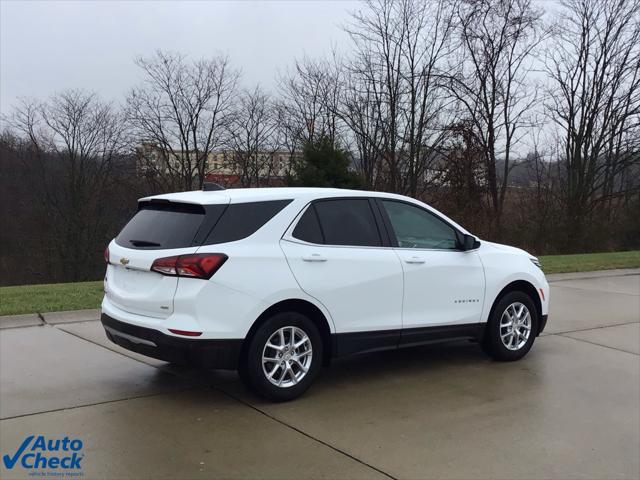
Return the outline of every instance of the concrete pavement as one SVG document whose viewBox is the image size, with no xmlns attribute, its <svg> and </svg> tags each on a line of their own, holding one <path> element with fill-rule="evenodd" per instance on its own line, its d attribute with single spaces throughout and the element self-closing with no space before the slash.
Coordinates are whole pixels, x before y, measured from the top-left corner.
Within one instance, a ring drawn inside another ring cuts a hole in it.
<svg viewBox="0 0 640 480">
<path fill-rule="evenodd" d="M 233 372 L 206 372 L 173 366 L 125 351 L 107 340 L 99 323 L 86 311 L 70 321 L 62 314 L 52 320 L 28 318 L 0 332 L 0 454 L 12 455 L 29 433 L 51 437 L 72 436 L 84 441 L 83 478 L 640 478 L 640 274 L 633 272 L 552 276 L 552 308 L 547 332 L 537 340 L 530 354 L 518 363 L 503 364 L 490 361 L 474 344 L 462 342 L 366 355 L 341 360 L 324 371 L 316 384 L 303 398 L 284 404 L 268 404 L 246 392 Z M 17 466 L 10 470 L 1 464 L 0 478 L 28 478 L 29 471 Z"/>
</svg>

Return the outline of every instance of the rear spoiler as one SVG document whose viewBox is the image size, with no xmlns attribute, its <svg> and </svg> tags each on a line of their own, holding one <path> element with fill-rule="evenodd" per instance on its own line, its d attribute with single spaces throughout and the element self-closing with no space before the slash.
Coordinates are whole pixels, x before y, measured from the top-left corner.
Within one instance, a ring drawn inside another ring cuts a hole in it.
<svg viewBox="0 0 640 480">
<path fill-rule="evenodd" d="M 216 183 L 212 182 L 205 182 L 204 181 L 202 190 L 205 191 L 215 191 L 224 190 L 226 189 L 222 186 Z"/>
</svg>

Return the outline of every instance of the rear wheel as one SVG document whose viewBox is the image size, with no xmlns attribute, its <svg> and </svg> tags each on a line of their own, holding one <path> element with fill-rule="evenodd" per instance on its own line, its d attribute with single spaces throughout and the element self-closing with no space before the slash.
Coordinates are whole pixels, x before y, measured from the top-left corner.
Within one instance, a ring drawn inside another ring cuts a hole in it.
<svg viewBox="0 0 640 480">
<path fill-rule="evenodd" d="M 526 293 L 518 291 L 508 293 L 498 300 L 488 321 L 482 343 L 483 350 L 493 358 L 500 361 L 513 361 L 522 358 L 530 349 L 534 341 L 539 325 L 538 313 L 532 300 Z"/>
<path fill-rule="evenodd" d="M 251 338 L 240 369 L 240 377 L 247 386 L 261 396 L 274 401 L 286 401 L 297 397 L 308 389 L 318 374 L 322 363 L 323 347 L 321 337 L 315 323 L 307 317 L 297 312 L 284 312 L 272 316 L 259 327 Z"/>
</svg>

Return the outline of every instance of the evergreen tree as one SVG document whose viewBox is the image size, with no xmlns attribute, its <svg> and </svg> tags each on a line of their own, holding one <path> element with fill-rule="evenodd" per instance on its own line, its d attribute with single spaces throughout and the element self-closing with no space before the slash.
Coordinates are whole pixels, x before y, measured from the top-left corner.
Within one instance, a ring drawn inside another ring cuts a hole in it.
<svg viewBox="0 0 640 480">
<path fill-rule="evenodd" d="M 296 177 L 289 182 L 295 186 L 348 188 L 358 188 L 361 184 L 359 177 L 353 172 L 349 170 L 350 158 L 348 151 L 333 143 L 330 138 L 323 136 L 315 140 L 306 142 L 303 149 L 303 160 L 294 168 Z"/>
</svg>

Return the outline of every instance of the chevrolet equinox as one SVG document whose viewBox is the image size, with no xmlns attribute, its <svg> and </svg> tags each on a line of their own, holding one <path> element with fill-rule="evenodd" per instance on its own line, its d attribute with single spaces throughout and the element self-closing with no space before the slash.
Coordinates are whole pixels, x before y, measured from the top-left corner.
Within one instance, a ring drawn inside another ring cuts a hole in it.
<svg viewBox="0 0 640 480">
<path fill-rule="evenodd" d="M 293 399 L 304 392 L 331 358 L 357 353 L 391 349 L 453 339 L 476 339 L 488 355 L 499 361 L 517 361 L 527 353 L 547 322 L 550 289 L 537 259 L 523 250 L 481 240 L 435 209 L 415 199 L 387 193 L 317 188 L 276 188 L 213 190 L 204 190 L 153 196 L 139 200 L 137 212 L 105 250 L 106 267 L 101 318 L 108 338 L 124 348 L 165 361 L 208 368 L 237 369 L 243 382 L 262 397 L 277 401 Z"/>
</svg>

